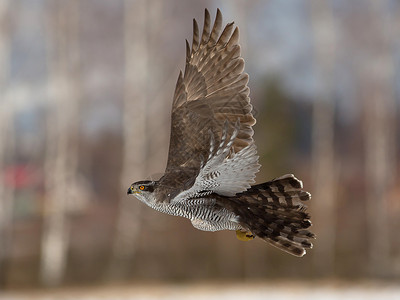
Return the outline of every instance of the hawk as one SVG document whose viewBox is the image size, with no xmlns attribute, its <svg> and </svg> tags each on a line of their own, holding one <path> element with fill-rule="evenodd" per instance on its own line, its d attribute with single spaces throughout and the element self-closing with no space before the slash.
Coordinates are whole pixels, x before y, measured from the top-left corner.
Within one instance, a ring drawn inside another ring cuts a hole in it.
<svg viewBox="0 0 400 300">
<path fill-rule="evenodd" d="M 215 21 L 211 29 L 210 14 L 206 8 L 203 29 L 200 36 L 197 21 L 193 19 L 193 36 L 192 47 L 186 39 L 186 64 L 184 74 L 179 74 L 174 95 L 171 116 L 171 132 L 168 158 L 165 173 L 158 181 L 139 181 L 132 184 L 127 193 L 133 195 L 150 207 L 163 213 L 188 218 L 196 229 L 207 231 L 234 230 L 240 240 L 250 240 L 257 236 L 278 248 L 296 256 L 303 256 L 312 246 L 310 240 L 315 236 L 307 228 L 311 226 L 310 217 L 303 202 L 311 198 L 310 193 L 302 190 L 302 182 L 291 174 L 282 176 L 267 182 L 255 185 L 255 175 L 260 169 L 252 127 L 256 121 L 253 115 L 249 97 L 248 76 L 244 71 L 244 59 L 240 56 L 239 33 L 233 22 L 226 25 L 222 31 L 222 13 L 217 9 Z"/>
</svg>

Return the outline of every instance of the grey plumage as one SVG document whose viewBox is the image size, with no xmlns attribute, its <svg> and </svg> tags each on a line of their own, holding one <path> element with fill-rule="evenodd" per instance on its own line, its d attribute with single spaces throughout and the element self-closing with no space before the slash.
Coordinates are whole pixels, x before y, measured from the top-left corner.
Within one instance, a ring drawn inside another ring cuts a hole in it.
<svg viewBox="0 0 400 300">
<path fill-rule="evenodd" d="M 241 232 L 247 232 L 246 236 L 256 236 L 285 251 L 297 256 L 302 256 L 312 245 L 309 240 L 315 236 L 307 229 L 311 224 L 306 209 L 302 202 L 310 199 L 311 195 L 302 190 L 302 183 L 292 175 L 286 175 L 263 184 L 255 185 L 255 175 L 259 169 L 258 158 L 254 141 L 252 127 L 255 123 L 249 97 L 248 76 L 244 71 L 244 60 L 240 57 L 239 32 L 232 22 L 227 25 L 221 33 L 222 23 L 222 16 L 219 9 L 212 29 L 209 14 L 206 9 L 203 30 L 200 37 L 197 22 L 193 19 L 193 35 L 192 48 L 186 40 L 186 61 L 185 72 L 179 74 L 174 96 L 171 117 L 171 133 L 169 153 L 165 174 L 157 181 L 140 181 L 132 184 L 128 191 L 149 206 L 161 212 L 190 219 L 195 228 L 208 231 L 227 230 L 237 230 L 238 239 Z"/>
</svg>

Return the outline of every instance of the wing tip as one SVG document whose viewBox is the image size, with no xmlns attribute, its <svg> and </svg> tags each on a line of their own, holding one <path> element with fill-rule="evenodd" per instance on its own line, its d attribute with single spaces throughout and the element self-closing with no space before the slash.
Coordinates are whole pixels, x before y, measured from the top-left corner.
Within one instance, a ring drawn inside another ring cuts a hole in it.
<svg viewBox="0 0 400 300">
<path fill-rule="evenodd" d="M 188 41 L 189 40 L 185 39 L 186 47 L 186 62 L 188 62 L 190 60 L 191 52 L 190 46 Z"/>
<path fill-rule="evenodd" d="M 216 18 L 220 18 L 222 21 L 222 14 L 219 8 L 217 8 L 216 14 Z"/>
<path fill-rule="evenodd" d="M 193 31 L 192 48 L 192 52 L 196 50 L 199 44 L 199 31 L 198 24 L 195 18 L 193 18 Z"/>
<path fill-rule="evenodd" d="M 205 11 L 204 16 L 206 22 L 207 18 L 209 21 L 210 17 L 210 14 L 208 9 L 206 8 L 205 7 Z"/>
<path fill-rule="evenodd" d="M 234 46 L 239 44 L 239 28 L 236 26 L 227 44 L 227 47 L 230 48 Z"/>
</svg>

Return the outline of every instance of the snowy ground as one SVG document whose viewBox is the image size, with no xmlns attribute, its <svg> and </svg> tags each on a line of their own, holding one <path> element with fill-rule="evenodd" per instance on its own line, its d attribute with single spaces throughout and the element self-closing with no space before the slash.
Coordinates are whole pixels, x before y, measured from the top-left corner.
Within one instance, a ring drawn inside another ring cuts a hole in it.
<svg viewBox="0 0 400 300">
<path fill-rule="evenodd" d="M 157 299 L 180 300 L 198 300 L 202 299 L 213 300 L 222 300 L 226 299 L 233 300 L 238 299 L 242 300 L 253 299 L 271 299 L 275 300 L 290 299 L 302 300 L 303 299 L 341 299 L 361 300 L 376 299 L 400 299 L 400 283 L 390 283 L 368 282 L 356 283 L 352 284 L 343 282 L 335 283 L 317 282 L 302 282 L 251 283 L 227 283 L 195 284 L 175 284 L 171 285 L 161 284 L 125 285 L 82 288 L 71 288 L 47 290 L 21 291 L 9 291 L 0 293 L 0 300 L 25 300 L 30 299 L 39 300 L 50 300 L 54 299 L 71 300 L 94 300 L 98 299 L 105 300 L 131 300 L 135 299 L 152 300 Z"/>
</svg>

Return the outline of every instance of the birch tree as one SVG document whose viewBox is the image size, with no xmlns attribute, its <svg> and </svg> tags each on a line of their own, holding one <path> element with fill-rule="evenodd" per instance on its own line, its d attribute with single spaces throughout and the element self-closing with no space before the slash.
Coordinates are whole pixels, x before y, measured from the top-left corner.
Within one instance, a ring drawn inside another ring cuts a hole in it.
<svg viewBox="0 0 400 300">
<path fill-rule="evenodd" d="M 313 217 L 319 242 L 317 247 L 313 250 L 315 259 L 315 265 L 318 273 L 333 275 L 336 232 L 336 212 L 335 177 L 337 173 L 334 154 L 334 124 L 333 87 L 333 69 L 335 62 L 336 48 L 335 26 L 333 13 L 327 1 L 315 0 L 311 2 L 311 11 L 314 40 L 316 70 L 319 75 L 321 80 L 316 99 L 314 101 L 312 125 L 312 164 L 313 198 L 317 200 L 313 202 L 313 207 L 315 212 Z"/>
<path fill-rule="evenodd" d="M 11 153 L 14 153 L 14 138 L 13 115 L 12 105 L 9 105 L 8 100 L 5 96 L 7 93 L 7 84 L 9 73 L 10 49 L 10 24 L 9 19 L 11 12 L 10 7 L 12 2 L 4 0 L 0 2 L 0 91 L 0 287 L 4 285 L 6 280 L 7 272 L 6 264 L 10 256 L 11 236 L 12 209 L 14 193 L 12 186 L 6 186 L 4 179 L 4 171 Z"/>
<path fill-rule="evenodd" d="M 127 197 L 126 191 L 133 179 L 145 178 L 147 157 L 146 150 L 147 114 L 148 94 L 147 90 L 148 70 L 148 47 L 147 32 L 148 4 L 146 0 L 132 1 L 126 0 L 124 10 L 125 70 L 125 80 L 123 114 L 123 159 L 121 175 L 120 199 L 116 229 L 113 246 L 109 272 L 108 277 L 124 277 L 127 272 L 134 256 L 138 233 L 140 228 L 140 206 L 137 201 Z"/>
<path fill-rule="evenodd" d="M 66 267 L 67 253 L 69 242 L 69 230 L 67 212 L 71 192 L 74 188 L 74 181 L 77 170 L 78 150 L 75 137 L 78 129 L 78 103 L 79 95 L 78 74 L 79 52 L 78 41 L 79 19 L 79 1 L 51 1 L 47 2 L 48 32 L 48 86 L 50 102 L 47 117 L 47 137 L 45 171 L 45 187 L 46 191 L 45 206 L 46 213 L 44 218 L 42 238 L 41 269 L 41 280 L 46 285 L 57 285 L 62 282 Z"/>
<path fill-rule="evenodd" d="M 390 189 L 394 182 L 396 165 L 395 154 L 395 113 L 394 88 L 392 84 L 394 76 L 394 63 L 393 58 L 394 44 L 400 34 L 395 25 L 396 16 L 390 11 L 387 1 L 371 1 L 369 3 L 370 22 L 368 26 L 370 31 L 371 44 L 363 48 L 368 49 L 366 57 L 369 62 L 361 67 L 360 74 L 361 84 L 365 114 L 364 135 L 366 146 L 365 166 L 367 212 L 369 272 L 373 275 L 387 276 L 390 268 L 390 247 L 388 209 L 387 201 Z"/>
</svg>

